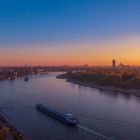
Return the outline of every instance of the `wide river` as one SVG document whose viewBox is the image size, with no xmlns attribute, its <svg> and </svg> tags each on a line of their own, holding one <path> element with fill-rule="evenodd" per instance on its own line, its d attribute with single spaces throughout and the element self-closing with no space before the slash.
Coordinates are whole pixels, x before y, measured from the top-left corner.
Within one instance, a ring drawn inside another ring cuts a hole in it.
<svg viewBox="0 0 140 140">
<path fill-rule="evenodd" d="M 0 81 L 0 105 L 2 109 L 18 128 L 22 129 L 26 134 L 30 136 L 32 140 L 104 140 L 108 139 L 117 140 L 140 140 L 140 98 L 134 96 L 130 96 L 119 93 L 107 92 L 95 89 L 74 84 L 62 79 L 56 79 L 56 76 L 60 73 L 49 73 L 46 75 L 41 76 L 41 75 L 31 77 L 27 83 L 21 78 L 11 81 Z M 41 103 L 50 107 L 64 112 L 68 112 L 74 114 L 80 120 L 80 124 L 76 127 L 72 127 L 68 126 L 49 116 L 36 111 L 35 106 L 36 103 Z"/>
</svg>

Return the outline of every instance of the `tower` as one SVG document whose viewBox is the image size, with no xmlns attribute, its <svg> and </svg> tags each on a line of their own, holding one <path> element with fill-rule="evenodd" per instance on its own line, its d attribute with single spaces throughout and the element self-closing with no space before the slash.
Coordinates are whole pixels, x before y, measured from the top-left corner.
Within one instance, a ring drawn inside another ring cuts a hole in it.
<svg viewBox="0 0 140 140">
<path fill-rule="evenodd" d="M 112 67 L 116 67 L 116 60 L 114 58 L 112 61 Z"/>
</svg>

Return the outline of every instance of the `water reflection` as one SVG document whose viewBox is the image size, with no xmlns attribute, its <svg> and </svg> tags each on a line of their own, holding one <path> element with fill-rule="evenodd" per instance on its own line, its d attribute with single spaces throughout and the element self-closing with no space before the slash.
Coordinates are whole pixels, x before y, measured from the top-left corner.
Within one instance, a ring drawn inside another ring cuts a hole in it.
<svg viewBox="0 0 140 140">
<path fill-rule="evenodd" d="M 51 139 L 55 140 L 59 139 L 61 140 L 65 139 L 70 140 L 75 140 L 79 139 L 83 140 L 104 139 L 104 138 L 97 135 L 89 133 L 83 129 L 77 128 L 72 128 L 60 123 L 59 121 L 55 120 L 50 117 L 40 113 L 36 112 L 35 107 L 35 103 L 41 103 L 65 112 L 70 112 L 76 115 L 80 120 L 82 128 L 85 128 L 93 132 L 96 132 L 105 136 L 112 137 L 119 140 L 135 140 L 140 139 L 140 135 L 139 131 L 140 127 L 140 98 L 129 95 L 113 92 L 108 92 L 101 90 L 85 87 L 68 82 L 64 80 L 55 78 L 58 73 L 50 73 L 47 75 L 42 75 L 30 77 L 30 81 L 26 82 L 25 83 L 23 79 L 19 79 L 11 81 L 0 81 L 0 105 L 3 109 L 14 122 L 17 126 L 23 129 L 27 133 L 35 140 L 42 140 Z"/>
</svg>

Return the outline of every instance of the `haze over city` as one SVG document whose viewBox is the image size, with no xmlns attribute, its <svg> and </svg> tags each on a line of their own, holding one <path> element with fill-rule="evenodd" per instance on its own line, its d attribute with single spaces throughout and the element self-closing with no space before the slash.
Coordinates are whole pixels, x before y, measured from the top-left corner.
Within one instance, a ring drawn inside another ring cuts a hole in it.
<svg viewBox="0 0 140 140">
<path fill-rule="evenodd" d="M 110 65 L 113 58 L 125 64 L 136 65 L 140 65 L 140 59 L 139 55 L 140 49 L 140 10 L 139 6 L 140 2 L 137 0 L 118 0 L 114 1 L 110 0 L 85 0 L 68 0 L 49 0 L 45 1 L 31 0 L 18 1 L 14 0 L 12 1 L 8 0 L 0 2 L 0 66 L 15 65 L 62 65 L 66 64 L 73 65 L 85 64 L 94 65 Z"/>
</svg>

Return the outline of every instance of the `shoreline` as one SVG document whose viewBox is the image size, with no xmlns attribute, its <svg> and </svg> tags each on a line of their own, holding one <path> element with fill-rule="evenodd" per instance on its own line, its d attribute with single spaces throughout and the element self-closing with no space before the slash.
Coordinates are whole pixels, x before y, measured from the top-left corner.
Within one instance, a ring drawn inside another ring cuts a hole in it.
<svg viewBox="0 0 140 140">
<path fill-rule="evenodd" d="M 102 86 L 86 82 L 82 82 L 77 80 L 71 79 L 73 78 L 68 77 L 64 74 L 60 75 L 59 75 L 55 78 L 62 79 L 66 79 L 67 82 L 69 82 L 83 86 L 93 88 L 100 90 L 107 91 L 118 92 L 123 94 L 132 95 L 137 96 L 135 97 L 140 97 L 140 89 L 127 89 L 115 87 L 107 86 Z"/>
</svg>

